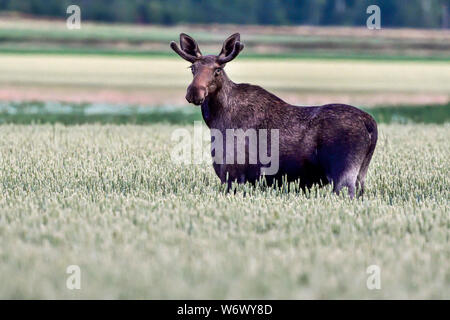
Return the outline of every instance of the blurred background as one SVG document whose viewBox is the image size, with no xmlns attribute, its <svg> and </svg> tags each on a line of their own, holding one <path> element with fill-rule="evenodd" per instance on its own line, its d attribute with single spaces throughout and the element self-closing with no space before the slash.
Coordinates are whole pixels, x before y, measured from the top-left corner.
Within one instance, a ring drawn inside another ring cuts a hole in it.
<svg viewBox="0 0 450 320">
<path fill-rule="evenodd" d="M 248 0 L 168 0 L 78 0 L 0 0 L 0 123 L 58 122 L 68 123 L 101 122 L 105 123 L 190 122 L 201 118 L 198 108 L 188 106 L 183 96 L 192 77 L 187 64 L 169 49 L 169 41 L 178 39 L 180 32 L 188 33 L 198 41 L 203 54 L 218 54 L 224 38 L 237 31 L 246 46 L 240 57 L 225 67 L 232 81 L 259 84 L 292 104 L 313 105 L 329 103 L 349 103 L 369 111 L 381 122 L 448 122 L 450 117 L 450 33 L 449 26 L 450 0 L 268 0 L 264 1 Z M 381 14 L 381 30 L 370 30 L 366 27 L 367 7 L 372 4 L 379 5 Z M 67 29 L 66 22 L 68 17 L 67 8 L 72 3 L 81 8 L 81 29 Z"/>
</svg>

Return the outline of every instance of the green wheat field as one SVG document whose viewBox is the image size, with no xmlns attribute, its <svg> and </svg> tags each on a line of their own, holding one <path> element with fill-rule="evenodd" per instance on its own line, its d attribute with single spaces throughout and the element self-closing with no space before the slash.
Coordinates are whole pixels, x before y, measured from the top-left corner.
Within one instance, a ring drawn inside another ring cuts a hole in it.
<svg viewBox="0 0 450 320">
<path fill-rule="evenodd" d="M 450 298 L 450 252 L 449 181 L 450 125 L 380 125 L 380 138 L 367 178 L 367 192 L 364 199 L 349 200 L 345 195 L 337 196 L 330 193 L 330 188 L 314 189 L 306 194 L 245 186 L 237 188 L 236 194 L 225 194 L 210 165 L 178 165 L 171 161 L 170 152 L 175 143 L 171 141 L 171 132 L 180 126 L 156 124 L 144 126 L 128 125 L 69 125 L 2 125 L 0 147 L 0 238 L 0 298 L 11 298 Z M 72 264 L 81 266 L 81 290 L 67 290 L 65 269 Z M 366 268 L 374 264 L 381 268 L 381 289 L 372 291 L 366 288 Z"/>
<path fill-rule="evenodd" d="M 169 51 L 168 42 L 177 38 L 179 31 L 193 32 L 208 53 L 216 53 L 226 35 L 200 27 L 141 27 L 84 24 L 81 33 L 72 33 L 58 22 L 1 20 L 0 31 L 0 299 L 77 299 L 82 298 L 167 299 L 322 299 L 423 298 L 450 299 L 450 67 L 449 34 L 443 31 L 388 31 L 372 39 L 365 29 L 317 28 L 311 37 L 310 28 L 241 30 L 247 50 L 225 69 L 233 81 L 260 84 L 293 104 L 351 103 L 372 114 L 379 124 L 379 140 L 367 175 L 365 198 L 350 200 L 345 194 L 333 195 L 330 187 L 312 189 L 305 193 L 283 186 L 277 189 L 240 185 L 227 195 L 209 163 L 183 166 L 171 160 L 171 151 L 178 142 L 171 139 L 173 131 L 183 127 L 193 132 L 193 121 L 202 121 L 199 109 L 185 104 L 184 95 L 191 78 L 187 64 Z M 81 290 L 68 290 L 66 267 L 77 264 L 81 271 Z M 369 291 L 367 267 L 375 265 L 381 269 L 381 289 Z M 430 49 L 419 51 L 410 49 L 422 42 Z M 227 34 L 237 31 L 237 26 L 227 26 Z M 332 51 L 337 42 L 343 47 Z M 327 49 L 316 49 L 318 42 Z"/>
</svg>

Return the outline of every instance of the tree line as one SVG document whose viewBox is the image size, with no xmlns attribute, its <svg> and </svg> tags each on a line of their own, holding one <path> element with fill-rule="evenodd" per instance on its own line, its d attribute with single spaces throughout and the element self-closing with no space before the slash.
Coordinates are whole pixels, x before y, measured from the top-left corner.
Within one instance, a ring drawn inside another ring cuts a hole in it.
<svg viewBox="0 0 450 320">
<path fill-rule="evenodd" d="M 382 26 L 389 27 L 448 28 L 450 0 L 19 0 L 0 0 L 0 12 L 16 12 L 38 16 L 51 17 L 60 17 L 66 15 L 66 8 L 71 4 L 79 5 L 81 9 L 82 19 L 95 21 L 170 25 L 182 23 L 199 23 L 203 24 L 214 23 L 277 25 L 327 25 L 360 26 L 365 25 L 367 17 L 366 8 L 373 4 L 380 6 Z"/>
</svg>

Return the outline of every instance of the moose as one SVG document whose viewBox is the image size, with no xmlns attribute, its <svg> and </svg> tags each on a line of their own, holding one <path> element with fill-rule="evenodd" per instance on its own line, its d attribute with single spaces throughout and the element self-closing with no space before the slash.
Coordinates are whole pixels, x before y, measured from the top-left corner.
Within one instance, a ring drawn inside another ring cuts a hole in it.
<svg viewBox="0 0 450 320">
<path fill-rule="evenodd" d="M 194 79 L 187 89 L 186 98 L 188 102 L 201 107 L 202 116 L 208 128 L 220 131 L 225 135 L 228 129 L 255 130 L 278 130 L 278 146 L 279 167 L 275 174 L 265 175 L 262 170 L 265 166 L 259 159 L 254 163 L 249 163 L 247 159 L 251 156 L 247 139 L 245 142 L 247 158 L 245 163 L 229 163 L 225 161 L 213 161 L 213 167 L 221 182 L 227 184 L 227 191 L 231 188 L 233 182 L 255 184 L 263 175 L 268 185 L 297 181 L 303 190 L 317 183 L 321 186 L 332 183 L 334 192 L 338 194 L 342 188 L 346 187 L 351 198 L 364 193 L 364 182 L 377 140 L 377 124 L 369 114 L 353 106 L 342 104 L 330 104 L 319 106 L 297 106 L 289 104 L 261 87 L 245 83 L 237 84 L 230 80 L 224 70 L 225 65 L 237 57 L 244 47 L 240 40 L 240 33 L 235 33 L 225 40 L 219 55 L 202 55 L 197 42 L 191 37 L 184 33 L 180 35 L 180 47 L 173 40 L 170 44 L 171 48 L 181 57 L 191 63 L 190 67 Z M 239 147 L 236 143 L 220 154 L 235 152 Z M 217 150 L 212 148 L 211 152 L 214 159 Z"/>
</svg>

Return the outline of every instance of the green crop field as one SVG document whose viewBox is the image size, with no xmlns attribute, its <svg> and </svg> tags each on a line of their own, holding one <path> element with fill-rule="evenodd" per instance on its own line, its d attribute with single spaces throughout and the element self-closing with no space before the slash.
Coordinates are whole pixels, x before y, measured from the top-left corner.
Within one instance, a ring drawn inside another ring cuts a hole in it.
<svg viewBox="0 0 450 320">
<path fill-rule="evenodd" d="M 241 186 L 235 194 L 225 194 L 210 165 L 180 165 L 171 161 L 170 152 L 175 143 L 171 138 L 175 125 L 154 124 L 145 126 L 125 125 L 0 125 L 0 239 L 0 298 L 410 298 L 450 298 L 450 224 L 449 181 L 450 125 L 380 124 L 380 139 L 367 177 L 367 193 L 364 199 L 350 200 L 344 195 L 338 197 L 330 193 L 330 188 L 314 189 L 307 194 Z M 381 271 L 381 289 L 371 291 L 366 288 L 366 268 L 377 264 Z M 81 290 L 67 290 L 67 265 L 79 265 L 81 269 Z"/>
</svg>

